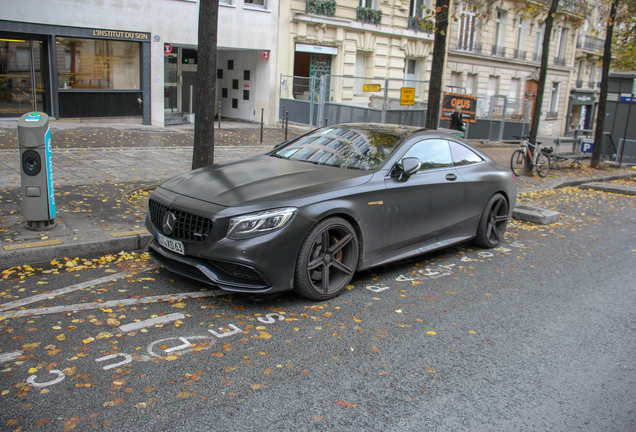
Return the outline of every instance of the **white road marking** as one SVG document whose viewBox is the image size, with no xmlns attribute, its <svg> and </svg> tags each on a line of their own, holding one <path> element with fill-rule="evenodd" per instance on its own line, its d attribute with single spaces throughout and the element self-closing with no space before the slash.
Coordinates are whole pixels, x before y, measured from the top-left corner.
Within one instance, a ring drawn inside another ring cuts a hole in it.
<svg viewBox="0 0 636 432">
<path fill-rule="evenodd" d="M 164 349 L 165 353 L 170 353 L 176 351 L 183 350 L 192 346 L 192 344 L 186 339 L 182 337 L 179 337 L 179 341 L 183 343 L 183 345 L 179 345 L 171 348 Z"/>
<path fill-rule="evenodd" d="M 365 286 L 366 289 L 376 293 L 382 292 L 382 291 L 390 289 L 390 287 L 386 287 L 370 286 Z"/>
<path fill-rule="evenodd" d="M 165 358 L 165 357 L 154 352 L 154 348 L 169 341 L 176 340 L 182 342 L 181 338 L 189 342 L 190 341 L 194 340 L 202 342 L 195 342 L 199 347 L 190 345 L 190 347 L 185 349 L 178 353 L 178 355 L 181 355 L 195 351 L 195 349 L 210 349 L 211 345 L 215 343 L 215 339 L 210 336 L 188 336 L 187 339 L 182 337 L 174 337 L 162 339 L 152 342 L 147 348 L 147 352 L 153 357 L 161 358 Z M 210 346 L 206 346 L 202 343 L 209 343 Z M 168 351 L 166 350 L 162 350 L 163 352 Z"/>
<path fill-rule="evenodd" d="M 257 320 L 262 323 L 269 324 L 274 323 L 275 321 L 274 316 L 275 318 L 276 316 L 279 321 L 283 321 L 285 317 L 277 313 L 269 313 L 267 314 L 266 314 L 265 318 L 261 317 L 258 317 Z"/>
<path fill-rule="evenodd" d="M 149 319 L 120 326 L 119 329 L 123 332 L 128 332 L 138 330 L 144 328 L 151 327 L 157 324 L 162 324 L 167 323 L 173 321 L 184 319 L 186 315 L 179 313 L 176 313 L 154 318 Z"/>
<path fill-rule="evenodd" d="M 45 308 L 40 308 L 16 311 L 8 311 L 1 314 L 0 317 L 10 318 L 28 316 L 48 315 L 49 314 L 67 312 L 73 312 L 85 310 L 92 310 L 104 308 L 119 307 L 152 303 L 166 301 L 208 297 L 223 295 L 227 295 L 229 293 L 221 290 L 212 290 L 214 291 L 195 292 L 176 294 L 170 294 L 154 296 L 150 296 L 137 299 L 125 299 L 101 302 L 99 303 L 84 303 L 65 306 L 61 306 Z"/>
<path fill-rule="evenodd" d="M 40 294 L 8 303 L 0 305 L 0 311 L 25 305 L 48 299 L 75 291 L 110 282 L 123 278 L 132 274 L 122 272 L 116 274 L 89 281 L 63 288 L 50 292 L 51 293 Z"/>
<path fill-rule="evenodd" d="M 62 371 L 58 370 L 50 370 L 49 373 L 52 374 L 56 374 L 57 378 L 48 382 L 40 383 L 35 382 L 37 375 L 32 375 L 27 378 L 26 383 L 30 386 L 37 388 L 47 387 L 59 383 L 65 379 L 65 375 Z"/>
<path fill-rule="evenodd" d="M 1 354 L 0 355 L 0 364 L 12 361 L 16 359 L 24 353 L 20 349 L 19 351 Z"/>
<path fill-rule="evenodd" d="M 230 323 L 228 327 L 232 329 L 232 330 L 225 332 L 221 332 L 225 329 L 221 327 L 218 328 L 218 329 L 220 333 L 210 329 L 208 329 L 208 333 L 209 332 L 218 338 L 222 338 L 230 336 L 236 334 L 240 333 L 243 331 L 241 329 Z"/>
<path fill-rule="evenodd" d="M 98 358 L 93 361 L 100 362 L 108 360 L 119 357 L 124 357 L 124 360 L 119 362 L 107 365 L 102 367 L 103 370 L 108 370 L 122 365 L 127 364 L 132 362 L 132 356 L 126 353 L 115 353 L 117 354 L 112 354 L 102 357 Z"/>
</svg>

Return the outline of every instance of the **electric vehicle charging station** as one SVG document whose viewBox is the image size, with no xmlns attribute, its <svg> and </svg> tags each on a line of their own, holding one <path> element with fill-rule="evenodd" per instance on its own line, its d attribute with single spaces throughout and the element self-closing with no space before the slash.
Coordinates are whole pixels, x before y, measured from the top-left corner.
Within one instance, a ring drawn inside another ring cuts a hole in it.
<svg viewBox="0 0 636 432">
<path fill-rule="evenodd" d="M 52 169 L 51 136 L 48 114 L 39 112 L 32 112 L 22 116 L 18 121 L 18 140 L 20 159 L 23 213 L 24 218 L 27 223 L 26 228 L 33 230 L 47 230 L 55 227 L 54 219 L 56 214 L 54 188 Z"/>
</svg>

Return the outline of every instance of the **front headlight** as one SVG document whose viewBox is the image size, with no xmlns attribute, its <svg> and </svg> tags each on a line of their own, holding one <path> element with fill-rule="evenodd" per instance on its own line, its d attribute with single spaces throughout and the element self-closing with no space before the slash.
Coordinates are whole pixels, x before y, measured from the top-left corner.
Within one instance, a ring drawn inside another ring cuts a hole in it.
<svg viewBox="0 0 636 432">
<path fill-rule="evenodd" d="M 289 207 L 291 208 L 274 209 L 231 218 L 227 235 L 228 238 L 235 239 L 242 239 L 262 235 L 283 227 L 290 222 L 298 209 Z"/>
</svg>

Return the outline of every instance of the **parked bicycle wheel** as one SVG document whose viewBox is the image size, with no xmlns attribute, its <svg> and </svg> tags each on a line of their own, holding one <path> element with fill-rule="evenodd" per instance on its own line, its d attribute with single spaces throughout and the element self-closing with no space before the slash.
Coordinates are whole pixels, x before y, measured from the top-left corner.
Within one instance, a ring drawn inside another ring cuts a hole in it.
<svg viewBox="0 0 636 432">
<path fill-rule="evenodd" d="M 535 167 L 537 172 L 540 177 L 546 177 L 548 174 L 550 170 L 550 159 L 545 153 L 541 152 L 538 156 L 537 158 Z"/>
<path fill-rule="evenodd" d="M 525 166 L 525 155 L 522 150 L 518 149 L 518 150 L 514 151 L 512 155 L 510 165 L 513 172 L 516 176 L 520 176 L 523 174 Z"/>
</svg>

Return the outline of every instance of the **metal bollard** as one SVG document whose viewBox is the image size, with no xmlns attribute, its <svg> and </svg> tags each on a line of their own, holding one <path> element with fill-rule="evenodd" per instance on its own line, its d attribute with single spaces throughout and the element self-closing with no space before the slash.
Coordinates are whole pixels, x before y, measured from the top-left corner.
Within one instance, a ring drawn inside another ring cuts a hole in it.
<svg viewBox="0 0 636 432">
<path fill-rule="evenodd" d="M 285 114 L 285 107 L 283 104 L 282 109 L 282 111 L 283 115 L 281 121 L 281 128 L 284 129 L 285 125 L 284 112 Z"/>
<path fill-rule="evenodd" d="M 260 142 L 262 145 L 263 139 L 263 118 L 264 110 L 262 107 L 261 111 L 261 115 L 260 130 Z"/>
<path fill-rule="evenodd" d="M 325 118 L 325 127 L 329 126 L 328 125 L 328 118 Z"/>
<path fill-rule="evenodd" d="M 285 141 L 289 140 L 288 139 L 288 126 L 289 112 L 286 112 L 285 115 Z"/>
<path fill-rule="evenodd" d="M 221 101 L 219 101 L 218 119 L 218 128 L 220 131 L 221 127 Z"/>
</svg>

